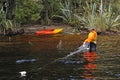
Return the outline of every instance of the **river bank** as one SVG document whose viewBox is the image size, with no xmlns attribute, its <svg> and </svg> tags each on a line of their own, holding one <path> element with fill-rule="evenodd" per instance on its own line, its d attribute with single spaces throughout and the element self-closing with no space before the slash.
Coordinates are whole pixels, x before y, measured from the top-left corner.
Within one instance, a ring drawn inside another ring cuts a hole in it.
<svg viewBox="0 0 120 80">
<path fill-rule="evenodd" d="M 17 32 L 21 29 L 25 30 L 24 31 L 24 34 L 35 34 L 36 31 L 46 29 L 52 29 L 59 28 L 63 28 L 63 29 L 62 33 L 67 34 L 88 34 L 89 33 L 88 29 L 82 28 L 78 30 L 74 28 L 69 25 L 53 25 L 47 26 L 43 25 L 45 26 L 41 25 L 23 25 L 25 26 L 14 28 L 13 27 L 13 32 Z M 99 36 L 100 35 L 120 35 L 120 31 L 108 30 L 107 30 L 103 32 L 97 32 Z M 3 35 L 3 32 L 0 31 L 0 35 Z"/>
<path fill-rule="evenodd" d="M 34 34 L 36 31 L 46 29 L 52 29 L 59 28 L 63 28 L 63 33 L 71 33 L 75 32 L 73 28 L 68 25 L 56 25 L 58 26 L 54 25 L 47 26 L 37 25 L 26 25 L 22 28 L 24 29 L 26 34 Z"/>
<path fill-rule="evenodd" d="M 68 25 L 52 25 L 48 26 L 36 25 L 28 25 L 30 26 L 27 25 L 23 27 L 25 31 L 26 34 L 34 34 L 36 31 L 46 29 L 44 28 L 48 29 L 61 28 L 63 28 L 63 33 L 68 34 L 85 34 L 89 33 L 88 29 L 86 29 L 82 28 L 78 30 Z M 107 30 L 103 32 L 98 32 L 98 35 L 119 35 L 120 33 L 120 31 L 108 30 Z"/>
</svg>

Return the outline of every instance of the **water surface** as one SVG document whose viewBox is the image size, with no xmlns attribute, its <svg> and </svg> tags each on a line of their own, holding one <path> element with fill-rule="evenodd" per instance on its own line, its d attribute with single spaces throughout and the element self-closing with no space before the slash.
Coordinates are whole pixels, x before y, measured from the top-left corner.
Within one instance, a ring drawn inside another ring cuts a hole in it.
<svg viewBox="0 0 120 80">
<path fill-rule="evenodd" d="M 8 37 L 1 36 L 0 39 L 0 80 L 49 80 L 119 80 L 120 78 L 120 48 L 119 50 L 120 44 L 120 36 L 98 36 L 97 49 L 97 51 L 93 53 L 89 53 L 89 52 L 77 54 L 66 59 L 59 59 L 63 57 L 64 57 L 70 53 L 71 52 L 75 50 L 82 44 L 84 40 L 87 36 L 85 35 L 76 35 L 64 34 L 41 36 L 37 36 L 33 34 L 34 35 L 26 35 L 16 36 L 12 37 L 12 41 L 8 43 Z M 20 77 L 19 71 L 24 71 L 28 72 L 27 77 Z M 54 60 L 58 59 L 57 60 L 57 61 Z M 23 61 L 21 62 L 18 61 Z"/>
</svg>

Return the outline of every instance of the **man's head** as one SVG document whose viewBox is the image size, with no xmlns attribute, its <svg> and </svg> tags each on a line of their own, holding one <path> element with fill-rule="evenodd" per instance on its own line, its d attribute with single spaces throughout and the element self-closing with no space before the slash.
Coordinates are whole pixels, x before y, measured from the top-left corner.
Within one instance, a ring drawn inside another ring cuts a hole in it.
<svg viewBox="0 0 120 80">
<path fill-rule="evenodd" d="M 90 31 L 95 30 L 92 26 L 91 28 L 87 29 Z"/>
</svg>

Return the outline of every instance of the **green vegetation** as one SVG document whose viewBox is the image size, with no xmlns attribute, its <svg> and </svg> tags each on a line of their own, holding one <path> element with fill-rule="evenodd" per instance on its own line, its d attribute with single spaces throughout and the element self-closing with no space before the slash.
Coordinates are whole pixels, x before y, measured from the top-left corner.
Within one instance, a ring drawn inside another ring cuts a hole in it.
<svg viewBox="0 0 120 80">
<path fill-rule="evenodd" d="M 93 27 L 97 29 L 98 31 L 115 30 L 120 30 L 120 0 L 28 0 L 13 0 L 5 1 L 7 0 L 4 0 L 0 1 L 0 9 L 1 7 L 0 16 L 0 25 L 4 27 L 5 28 L 16 26 L 17 26 L 18 23 L 22 25 L 27 24 L 39 24 L 48 25 L 56 23 L 66 24 L 70 25 L 74 28 L 79 30 L 81 28 L 86 28 Z M 2 4 L 5 3 L 9 5 L 7 6 L 3 6 L 6 4 Z M 4 9 L 5 8 L 7 9 Z"/>
<path fill-rule="evenodd" d="M 34 0 L 28 0 L 30 1 L 26 0 L 16 0 L 17 5 L 16 3 L 15 16 L 15 20 L 20 23 L 23 24 L 28 24 L 36 22 L 39 18 L 40 19 L 41 16 L 40 15 L 41 10 L 43 7 L 40 2 L 38 2 Z"/>
<path fill-rule="evenodd" d="M 7 28 L 12 28 L 13 26 L 13 21 L 11 20 L 6 19 L 6 14 L 4 10 L 2 9 L 4 8 L 1 8 L 0 13 L 0 25 L 1 25 L 3 30 L 2 30 L 4 33 L 5 35 L 5 30 L 9 29 Z"/>
</svg>

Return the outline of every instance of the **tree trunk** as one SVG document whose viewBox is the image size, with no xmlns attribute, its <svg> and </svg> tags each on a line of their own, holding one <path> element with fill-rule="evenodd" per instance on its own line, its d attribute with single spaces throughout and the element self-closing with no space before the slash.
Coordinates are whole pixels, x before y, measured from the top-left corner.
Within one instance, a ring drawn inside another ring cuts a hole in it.
<svg viewBox="0 0 120 80">
<path fill-rule="evenodd" d="M 10 20 L 14 19 L 13 18 L 13 12 L 15 5 L 15 0 L 7 0 L 3 2 L 3 10 L 7 13 L 6 18 Z"/>
<path fill-rule="evenodd" d="M 50 4 L 48 0 L 42 0 L 43 2 L 44 7 L 42 11 L 41 12 L 41 18 L 43 22 L 42 23 L 42 24 L 46 24 L 49 25 L 50 23 L 49 15 L 50 13 Z"/>
</svg>

